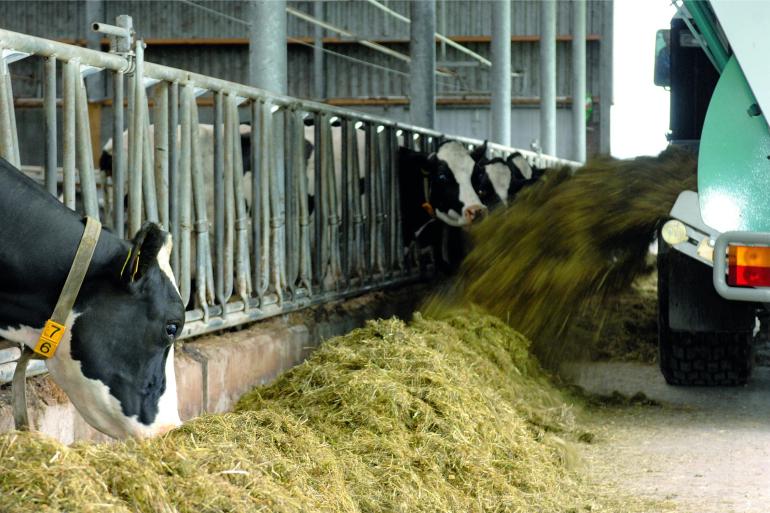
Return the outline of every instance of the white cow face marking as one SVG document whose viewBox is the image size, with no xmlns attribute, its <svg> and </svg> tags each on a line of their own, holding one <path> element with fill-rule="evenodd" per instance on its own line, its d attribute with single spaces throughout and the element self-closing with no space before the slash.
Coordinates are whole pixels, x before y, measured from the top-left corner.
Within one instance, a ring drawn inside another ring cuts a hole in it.
<svg viewBox="0 0 770 513">
<path fill-rule="evenodd" d="M 454 226 L 464 226 L 470 224 L 484 208 L 480 199 L 474 190 L 471 180 L 475 164 L 468 151 L 460 142 L 451 141 L 442 145 L 435 156 L 435 160 L 437 169 L 434 178 L 434 183 L 431 189 L 431 198 L 437 217 L 447 224 Z M 445 178 L 448 174 L 452 176 Z"/>
</svg>

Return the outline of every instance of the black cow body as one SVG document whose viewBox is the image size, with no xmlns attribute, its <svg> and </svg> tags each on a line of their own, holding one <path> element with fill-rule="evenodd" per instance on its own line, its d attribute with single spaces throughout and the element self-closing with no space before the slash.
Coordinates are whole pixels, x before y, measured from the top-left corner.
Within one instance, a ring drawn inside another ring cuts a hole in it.
<svg viewBox="0 0 770 513">
<path fill-rule="evenodd" d="M 447 273 L 454 272 L 467 251 L 468 243 L 463 227 L 481 218 L 486 210 L 472 187 L 471 178 L 474 167 L 473 156 L 459 143 L 450 141 L 440 145 L 438 153 L 428 154 L 399 147 L 398 164 L 401 214 L 403 226 L 403 243 L 406 248 L 416 243 L 417 249 L 432 247 L 435 261 L 440 270 Z"/>
<path fill-rule="evenodd" d="M 171 237 L 154 225 L 146 225 L 132 244 L 102 230 L 93 258 L 67 323 L 67 330 L 54 356 L 46 361 L 49 371 L 87 421 L 100 431 L 115 437 L 154 435 L 179 424 L 173 363 L 173 339 L 184 325 L 184 309 L 168 264 Z M 33 348 L 46 320 L 51 316 L 84 230 L 84 222 L 76 213 L 66 208 L 41 187 L 4 160 L 0 160 L 0 336 Z"/>
</svg>

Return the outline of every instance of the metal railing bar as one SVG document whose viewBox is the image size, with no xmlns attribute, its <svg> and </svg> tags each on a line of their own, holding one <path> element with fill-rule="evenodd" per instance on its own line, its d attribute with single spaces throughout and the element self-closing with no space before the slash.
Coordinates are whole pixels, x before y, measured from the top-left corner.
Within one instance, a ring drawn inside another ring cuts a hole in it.
<svg viewBox="0 0 770 513">
<path fill-rule="evenodd" d="M 116 72 L 113 77 L 113 128 L 112 132 L 113 148 L 113 178 L 112 182 L 113 194 L 113 228 L 117 236 L 121 238 L 125 238 L 125 223 L 124 209 L 125 187 L 125 154 L 123 145 L 124 131 L 124 73 Z"/>
<path fill-rule="evenodd" d="M 62 115 L 63 147 L 63 188 L 64 204 L 74 211 L 76 204 L 76 187 L 75 180 L 76 158 L 76 82 L 79 71 L 79 64 L 77 60 L 66 62 L 63 69 L 63 94 L 64 106 Z"/>
<path fill-rule="evenodd" d="M 57 182 L 57 134 L 56 83 L 56 74 L 57 62 L 55 57 L 49 57 L 45 59 L 44 70 L 44 93 L 45 139 L 45 182 L 46 188 L 54 197 L 58 197 Z"/>
</svg>

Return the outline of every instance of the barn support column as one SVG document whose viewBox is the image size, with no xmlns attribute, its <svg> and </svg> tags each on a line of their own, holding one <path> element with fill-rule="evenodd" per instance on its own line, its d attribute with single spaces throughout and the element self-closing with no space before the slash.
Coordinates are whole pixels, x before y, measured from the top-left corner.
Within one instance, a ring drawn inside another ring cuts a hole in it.
<svg viewBox="0 0 770 513">
<path fill-rule="evenodd" d="M 573 0 L 572 57 L 572 116 L 573 160 L 580 162 L 584 162 L 586 158 L 586 112 L 585 108 L 586 88 L 586 0 Z"/>
<path fill-rule="evenodd" d="M 287 94 L 287 27 L 286 0 L 252 0 L 250 8 L 249 47 L 249 84 L 279 94 Z"/>
<path fill-rule="evenodd" d="M 604 154 L 609 154 L 611 150 L 610 138 L 611 134 L 611 122 L 610 113 L 613 100 L 613 50 L 612 46 L 613 36 L 613 0 L 608 0 L 601 3 L 602 9 L 602 28 L 599 64 L 600 84 L 600 152 Z"/>
<path fill-rule="evenodd" d="M 410 99 L 411 121 L 413 125 L 429 128 L 435 128 L 435 108 L 436 86 L 435 78 L 436 58 L 435 36 L 436 30 L 436 23 L 435 0 L 423 0 L 411 3 L 410 44 Z"/>
<path fill-rule="evenodd" d="M 105 17 L 104 0 L 85 0 L 84 10 L 83 31 L 85 38 L 87 48 L 100 51 L 102 34 L 96 32 L 91 29 L 92 22 L 106 22 Z M 89 100 L 101 100 L 106 98 L 105 73 L 94 73 L 86 78 L 86 86 Z"/>
<path fill-rule="evenodd" d="M 540 144 L 543 152 L 550 155 L 555 155 L 556 149 L 556 13 L 557 2 L 548 0 L 541 3 L 540 65 L 541 99 L 540 112 Z"/>
<path fill-rule="evenodd" d="M 314 66 L 313 70 L 314 84 L 314 95 L 315 99 L 320 100 L 326 97 L 326 92 L 324 70 L 323 39 L 323 28 L 319 25 L 314 25 L 314 39 L 313 62 Z M 324 10 L 325 2 L 319 1 L 313 2 L 313 15 L 316 19 L 325 20 Z"/>
<path fill-rule="evenodd" d="M 511 124 L 511 0 L 497 0 L 492 3 L 492 44 L 491 48 L 492 66 L 492 98 L 491 111 L 492 126 L 491 137 L 493 141 L 505 145 L 510 145 Z"/>
</svg>

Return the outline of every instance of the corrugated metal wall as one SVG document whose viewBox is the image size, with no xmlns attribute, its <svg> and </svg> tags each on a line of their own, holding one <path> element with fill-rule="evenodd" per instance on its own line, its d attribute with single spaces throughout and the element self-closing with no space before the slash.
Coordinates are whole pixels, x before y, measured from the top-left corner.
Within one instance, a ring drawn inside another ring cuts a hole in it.
<svg viewBox="0 0 770 513">
<path fill-rule="evenodd" d="M 151 41 L 146 53 L 147 60 L 239 82 L 246 81 L 248 65 L 245 24 L 196 7 L 188 1 L 104 1 L 105 21 L 112 22 L 117 14 L 131 14 L 138 36 Z M 328 50 L 396 72 L 358 64 L 338 55 L 326 54 L 324 71 L 328 98 L 364 98 L 405 97 L 408 93 L 408 66 L 399 60 L 351 42 L 327 44 Z M 83 1 L 0 1 L 0 27 L 53 39 L 81 41 L 86 37 L 88 25 Z M 385 40 L 390 48 L 408 55 L 409 26 L 362 0 L 324 1 L 325 21 L 367 38 Z M 488 36 L 491 32 L 491 7 L 488 2 L 469 0 L 437 0 L 437 30 L 449 36 Z M 512 67 L 523 75 L 513 80 L 512 97 L 534 99 L 539 95 L 539 45 L 536 40 L 514 42 L 512 46 Z M 454 67 L 455 77 L 437 77 L 439 97 L 488 97 L 490 85 L 490 70 L 484 66 Z M 488 135 L 488 106 L 461 108 L 439 106 L 438 129 L 482 138 Z M 289 94 L 304 98 L 313 98 L 313 75 L 312 48 L 292 43 L 289 47 Z M 42 70 L 40 62 L 29 60 L 11 65 L 15 97 L 40 97 Z M 538 36 L 541 0 L 523 1 L 514 0 L 512 11 L 512 32 L 514 36 Z M 572 75 L 569 40 L 557 43 L 557 96 L 570 96 Z M 599 50 L 604 41 L 593 38 L 587 48 L 587 90 L 589 95 L 599 96 Z M 199 1 L 195 3 L 239 20 L 248 19 L 247 2 L 235 1 Z M 588 0 L 587 34 L 601 36 L 603 0 Z M 570 1 L 558 1 L 557 35 L 569 35 L 572 6 Z M 289 15 L 288 33 L 293 38 L 313 36 L 313 26 Z M 437 60 L 468 62 L 471 58 L 454 49 L 439 47 Z M 514 115 L 521 125 L 537 125 L 537 108 L 525 107 L 523 113 Z M 561 122 L 566 113 L 560 113 L 558 130 L 559 148 L 567 151 L 569 122 Z M 387 7 L 409 16 L 409 2 L 405 0 L 381 0 Z M 484 56 L 490 56 L 489 44 L 485 42 L 465 42 L 467 47 Z M 312 14 L 312 1 L 289 1 L 290 6 Z M 38 146 L 22 143 L 22 151 L 27 159 L 40 160 L 39 152 L 24 149 Z M 214 44 L 226 38 L 241 39 L 234 44 Z M 399 108 L 384 109 L 372 108 L 393 115 Z M 21 116 L 20 120 L 38 118 L 30 114 Z M 34 127 L 29 129 L 29 137 L 34 137 Z M 202 44 L 188 44 L 198 38 Z M 339 36 L 327 31 L 326 36 Z"/>
<path fill-rule="evenodd" d="M 245 25 L 195 7 L 186 2 L 162 0 L 108 0 L 104 5 L 106 21 L 112 21 L 119 13 L 133 16 L 141 38 L 197 38 L 246 37 Z M 7 0 L 0 2 L 0 19 L 4 28 L 55 39 L 83 39 L 85 26 L 83 2 L 79 0 Z M 326 22 L 349 30 L 360 36 L 374 38 L 409 38 L 408 25 L 390 16 L 368 3 L 360 0 L 334 0 L 325 2 Z M 488 2 L 473 0 L 437 0 L 437 27 L 447 35 L 474 36 L 491 34 L 491 7 Z M 512 12 L 512 34 L 534 36 L 539 34 L 540 0 L 514 0 Z M 246 2 L 241 0 L 226 0 L 212 1 L 202 0 L 195 3 L 237 19 L 246 20 L 248 16 Z M 589 0 L 587 30 L 589 34 L 601 34 L 601 3 L 606 0 Z M 561 0 L 558 7 L 557 34 L 570 34 L 571 2 Z M 289 16 L 288 33 L 293 37 L 312 35 L 312 27 L 305 21 Z M 409 0 L 380 0 L 384 5 L 409 17 Z M 288 5 L 312 15 L 312 1 L 289 1 Z"/>
</svg>

